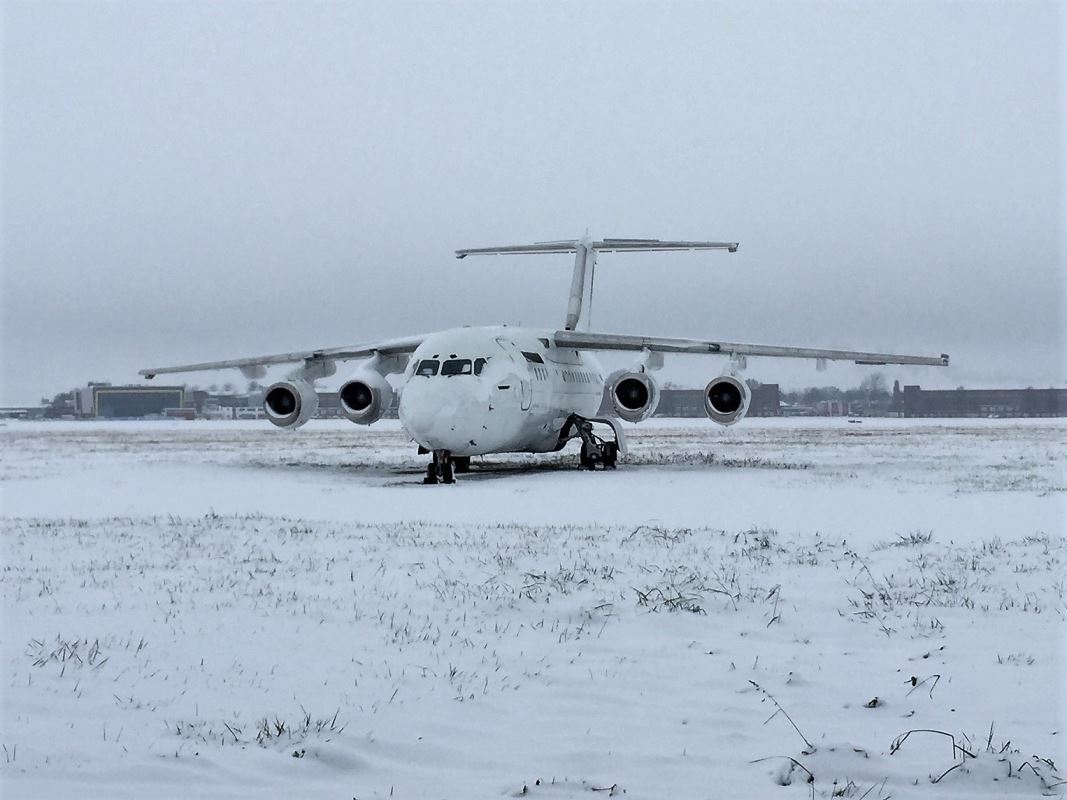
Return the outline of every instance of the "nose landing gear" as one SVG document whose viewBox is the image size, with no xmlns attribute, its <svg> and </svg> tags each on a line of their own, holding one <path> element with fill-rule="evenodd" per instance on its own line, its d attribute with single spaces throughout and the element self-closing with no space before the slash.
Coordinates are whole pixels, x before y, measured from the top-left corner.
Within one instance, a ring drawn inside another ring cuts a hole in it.
<svg viewBox="0 0 1067 800">
<path fill-rule="evenodd" d="M 433 459 L 427 468 L 423 483 L 428 485 L 441 483 L 450 484 L 455 482 L 455 474 L 470 473 L 470 456 L 453 457 L 448 450 L 436 450 L 432 452 Z M 421 455 L 430 452 L 420 446 L 419 451 Z"/>
<path fill-rule="evenodd" d="M 454 464 L 450 452 L 446 450 L 434 450 L 432 454 L 432 461 L 427 467 L 427 473 L 422 482 L 427 485 L 441 483 L 450 484 L 454 483 L 454 471 L 466 471 L 462 469 L 454 470 Z M 469 458 L 467 463 L 469 467 Z"/>
</svg>

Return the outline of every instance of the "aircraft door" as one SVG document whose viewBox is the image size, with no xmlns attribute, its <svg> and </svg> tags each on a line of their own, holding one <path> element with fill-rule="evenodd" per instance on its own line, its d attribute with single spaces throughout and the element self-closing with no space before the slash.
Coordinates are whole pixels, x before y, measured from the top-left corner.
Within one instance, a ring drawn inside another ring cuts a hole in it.
<svg viewBox="0 0 1067 800">
<path fill-rule="evenodd" d="M 526 411 L 530 410 L 532 403 L 532 383 L 528 375 L 526 360 L 520 360 L 516 354 L 516 347 L 514 343 L 503 337 L 497 337 L 496 342 L 514 365 L 520 381 L 520 400 L 521 410 Z M 521 373 L 527 373 L 526 377 Z"/>
</svg>

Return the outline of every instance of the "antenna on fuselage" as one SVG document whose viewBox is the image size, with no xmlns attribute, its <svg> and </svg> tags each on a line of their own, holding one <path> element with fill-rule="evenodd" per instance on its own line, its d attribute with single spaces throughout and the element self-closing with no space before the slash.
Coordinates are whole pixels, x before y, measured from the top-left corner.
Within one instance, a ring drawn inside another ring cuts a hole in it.
<svg viewBox="0 0 1067 800">
<path fill-rule="evenodd" d="M 576 253 L 564 330 L 575 330 L 580 317 L 587 268 L 593 278 L 598 252 L 643 252 L 723 249 L 734 253 L 740 245 L 736 242 L 673 241 L 650 239 L 629 239 L 615 238 L 593 241 L 587 235 L 579 239 L 537 243 L 529 245 L 517 245 L 483 248 L 463 249 L 455 251 L 458 260 L 473 255 Z M 590 286 L 590 307 L 592 299 L 592 286 Z"/>
</svg>

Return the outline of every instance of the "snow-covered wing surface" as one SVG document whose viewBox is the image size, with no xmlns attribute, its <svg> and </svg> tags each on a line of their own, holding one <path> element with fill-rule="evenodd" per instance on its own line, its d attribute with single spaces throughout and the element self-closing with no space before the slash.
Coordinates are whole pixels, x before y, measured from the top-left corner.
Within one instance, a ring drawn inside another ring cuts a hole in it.
<svg viewBox="0 0 1067 800">
<path fill-rule="evenodd" d="M 421 335 L 361 345 L 303 351 L 246 358 L 154 368 L 140 370 L 140 374 L 148 379 L 160 374 L 218 370 L 232 368 L 247 369 L 281 364 L 307 362 L 343 361 L 370 357 L 376 354 L 385 356 L 412 353 L 426 337 Z"/>
<path fill-rule="evenodd" d="M 949 366 L 949 355 L 943 354 L 936 357 L 794 347 L 786 347 L 703 340 L 627 335 L 559 330 L 554 333 L 556 346 L 592 350 L 650 351 L 655 352 L 732 355 L 838 360 L 870 365 L 899 364 L 937 366 Z"/>
</svg>

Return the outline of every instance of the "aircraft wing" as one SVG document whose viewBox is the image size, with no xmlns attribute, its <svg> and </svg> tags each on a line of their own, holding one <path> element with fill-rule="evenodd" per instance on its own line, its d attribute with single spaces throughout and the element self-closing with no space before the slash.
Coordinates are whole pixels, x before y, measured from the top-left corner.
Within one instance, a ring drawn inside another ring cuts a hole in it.
<svg viewBox="0 0 1067 800">
<path fill-rule="evenodd" d="M 254 377 L 256 369 L 274 365 L 292 363 L 300 363 L 311 364 L 367 358 L 377 354 L 385 356 L 408 354 L 414 351 L 424 339 L 422 335 L 368 344 L 270 355 L 265 356 L 144 369 L 138 372 L 148 380 L 159 374 L 217 370 L 232 368 L 237 368 Z"/>
<path fill-rule="evenodd" d="M 795 347 L 786 347 L 701 340 L 584 332 L 561 330 L 555 332 L 554 337 L 557 346 L 591 350 L 644 351 L 670 353 L 715 354 L 734 356 L 758 356 L 828 360 L 852 361 L 858 364 L 871 365 L 904 364 L 908 365 L 949 366 L 949 356 L 945 354 L 934 357 Z"/>
</svg>

